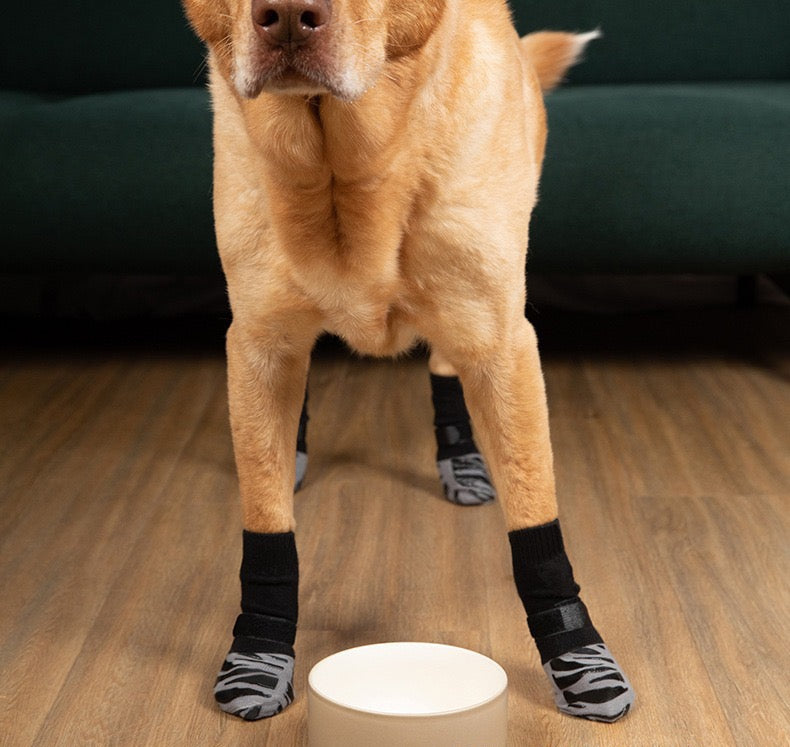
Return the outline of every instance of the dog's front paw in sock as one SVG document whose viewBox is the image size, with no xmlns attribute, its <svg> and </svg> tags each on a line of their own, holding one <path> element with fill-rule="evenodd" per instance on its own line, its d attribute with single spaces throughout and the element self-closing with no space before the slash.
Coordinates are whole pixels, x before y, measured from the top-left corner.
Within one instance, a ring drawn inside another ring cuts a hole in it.
<svg viewBox="0 0 790 747">
<path fill-rule="evenodd" d="M 214 691 L 214 696 L 222 710 L 249 721 L 270 717 L 279 713 L 291 703 L 294 697 L 293 684 L 294 658 L 284 654 L 246 653 L 231 651 L 227 656 L 218 675 Z"/>
<path fill-rule="evenodd" d="M 461 456 L 456 456 L 437 460 L 437 466 L 446 498 L 453 503 L 461 505 L 479 505 L 492 501 L 495 497 L 495 492 L 482 457 L 479 453 L 471 453 Z"/>
<path fill-rule="evenodd" d="M 241 607 L 243 612 L 237 617 L 233 630 L 233 643 L 217 677 L 214 695 L 222 710 L 247 720 L 255 720 L 270 717 L 280 712 L 293 701 L 294 644 L 298 614 L 298 556 L 293 532 L 275 533 L 258 533 L 245 530 L 243 534 L 243 550 L 240 576 L 242 592 Z"/>
<path fill-rule="evenodd" d="M 596 721 L 613 722 L 626 715 L 634 701 L 633 689 L 591 621 L 587 608 L 578 596 L 580 588 L 574 579 L 571 564 L 566 554 L 558 519 L 543 525 L 511 531 L 509 535 L 512 552 L 515 582 L 526 611 L 529 630 L 537 646 L 544 669 L 552 685 L 557 706 L 564 713 Z"/>
<path fill-rule="evenodd" d="M 614 722 L 628 713 L 634 701 L 634 692 L 626 676 L 604 643 L 598 643 L 578 648 L 544 663 L 544 669 L 553 686 L 555 702 L 560 710 L 567 714 L 595 721 Z"/>
</svg>

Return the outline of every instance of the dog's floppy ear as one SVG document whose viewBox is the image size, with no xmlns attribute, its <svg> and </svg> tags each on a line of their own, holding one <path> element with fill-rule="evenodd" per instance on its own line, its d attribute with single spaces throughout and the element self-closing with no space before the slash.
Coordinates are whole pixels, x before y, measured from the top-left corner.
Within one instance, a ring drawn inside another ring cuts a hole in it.
<svg viewBox="0 0 790 747">
<path fill-rule="evenodd" d="M 224 40 L 229 33 L 229 27 L 230 11 L 225 0 L 183 0 L 183 5 L 188 19 L 196 34 L 207 43 L 218 43 Z"/>
<path fill-rule="evenodd" d="M 395 58 L 409 54 L 420 48 L 427 40 L 436 27 L 440 20 L 447 0 L 389 0 L 387 10 L 388 35 L 387 40 L 387 54 L 389 58 Z"/>
</svg>

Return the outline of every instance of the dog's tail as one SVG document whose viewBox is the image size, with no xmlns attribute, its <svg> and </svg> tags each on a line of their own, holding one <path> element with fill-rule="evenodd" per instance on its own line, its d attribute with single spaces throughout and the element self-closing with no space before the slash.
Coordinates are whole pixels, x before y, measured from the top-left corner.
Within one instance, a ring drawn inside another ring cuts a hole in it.
<svg viewBox="0 0 790 747">
<path fill-rule="evenodd" d="M 520 42 L 523 53 L 536 71 L 541 87 L 544 92 L 552 89 L 560 83 L 568 69 L 573 65 L 579 62 L 586 47 L 589 42 L 602 36 L 600 30 L 595 30 L 590 32 L 578 34 L 563 32 L 545 31 L 532 33 L 521 38 Z"/>
</svg>

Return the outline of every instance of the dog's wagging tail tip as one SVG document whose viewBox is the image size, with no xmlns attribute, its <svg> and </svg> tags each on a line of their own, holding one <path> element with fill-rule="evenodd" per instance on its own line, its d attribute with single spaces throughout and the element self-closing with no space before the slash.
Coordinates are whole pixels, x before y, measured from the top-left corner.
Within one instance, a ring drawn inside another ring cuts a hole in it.
<svg viewBox="0 0 790 747">
<path fill-rule="evenodd" d="M 542 31 L 529 34 L 520 39 L 522 52 L 535 71 L 542 90 L 547 93 L 561 83 L 569 68 L 581 61 L 584 51 L 590 42 L 603 36 L 601 29 L 598 28 L 584 33 L 575 33 L 551 31 Z"/>
</svg>

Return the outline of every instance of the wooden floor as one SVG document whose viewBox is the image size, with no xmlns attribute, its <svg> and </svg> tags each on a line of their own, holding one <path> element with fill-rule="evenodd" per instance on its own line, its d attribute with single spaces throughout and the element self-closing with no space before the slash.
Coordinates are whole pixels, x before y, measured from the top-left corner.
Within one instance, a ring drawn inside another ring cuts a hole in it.
<svg viewBox="0 0 790 747">
<path fill-rule="evenodd" d="M 4 353 L 0 373 L 0 741 L 1 745 L 304 745 L 306 673 L 320 658 L 346 647 L 389 640 L 429 640 L 473 648 L 501 662 L 509 676 L 510 740 L 512 745 L 790 745 L 790 596 L 790 318 L 784 309 L 759 309 L 540 320 L 563 524 L 572 560 L 593 618 L 638 690 L 635 710 L 616 726 L 582 722 L 556 713 L 512 583 L 504 524 L 498 505 L 461 509 L 442 500 L 434 472 L 430 402 L 424 358 L 379 363 L 330 352 L 317 355 L 311 376 L 310 466 L 306 486 L 296 499 L 302 574 L 295 705 L 274 720 L 249 724 L 224 715 L 215 706 L 210 693 L 237 609 L 241 527 L 227 417 L 222 346 L 172 344 L 23 346 Z"/>
</svg>

